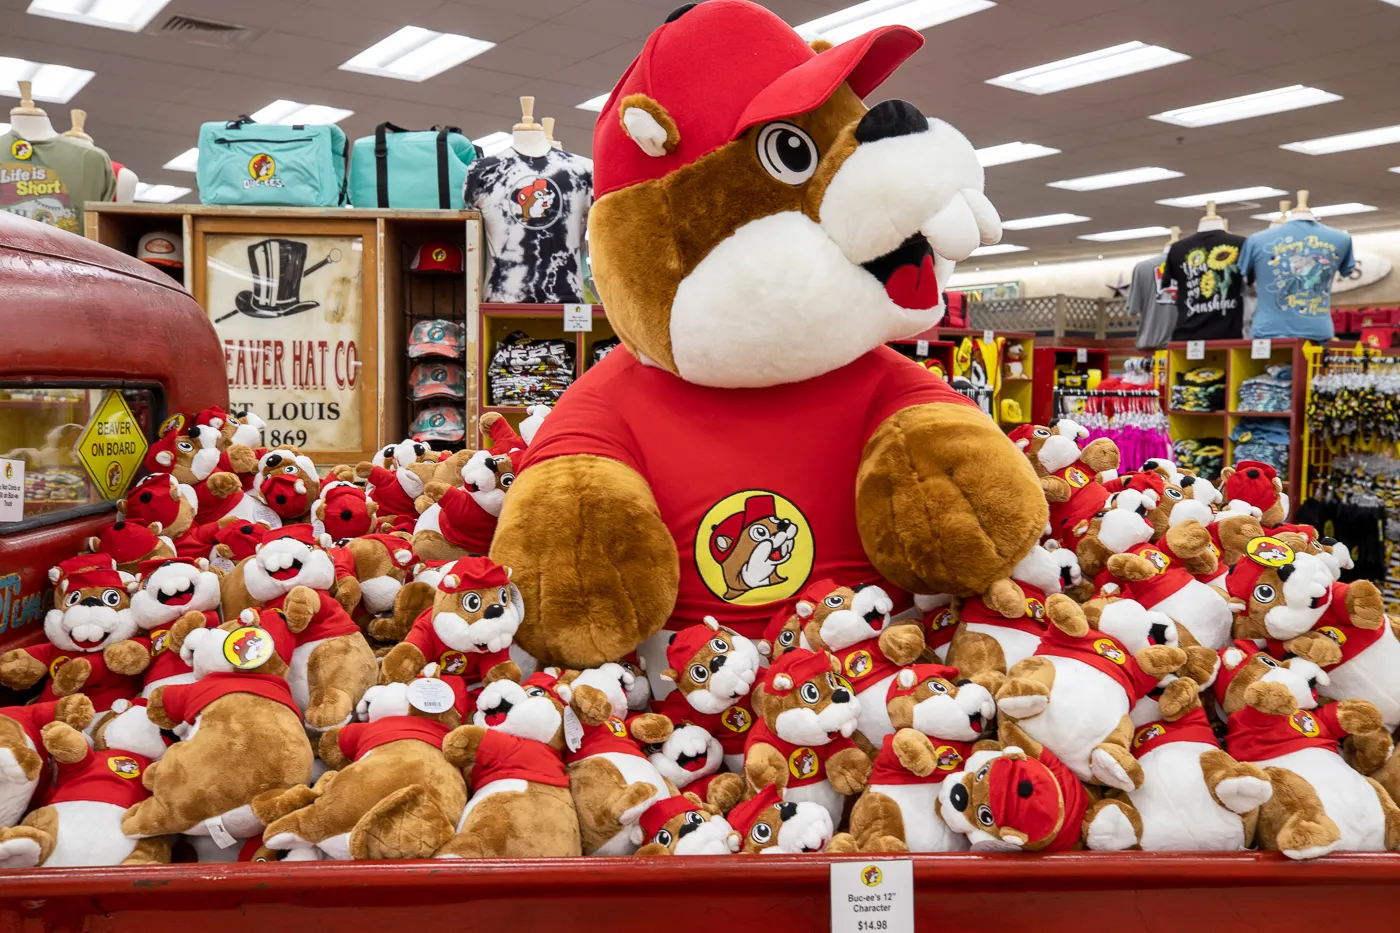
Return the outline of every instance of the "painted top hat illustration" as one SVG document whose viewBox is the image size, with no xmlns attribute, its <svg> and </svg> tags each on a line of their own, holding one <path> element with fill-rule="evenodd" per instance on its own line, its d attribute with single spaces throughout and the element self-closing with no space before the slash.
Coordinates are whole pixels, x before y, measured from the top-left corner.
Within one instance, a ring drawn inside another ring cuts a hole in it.
<svg viewBox="0 0 1400 933">
<path fill-rule="evenodd" d="M 319 306 L 319 302 L 301 299 L 300 295 L 303 278 L 339 258 L 339 250 L 333 250 L 329 256 L 309 268 L 305 265 L 309 246 L 304 242 L 289 239 L 271 238 L 248 246 L 248 255 L 253 287 L 237 294 L 234 301 L 238 312 L 257 318 L 280 318 L 303 312 Z"/>
</svg>

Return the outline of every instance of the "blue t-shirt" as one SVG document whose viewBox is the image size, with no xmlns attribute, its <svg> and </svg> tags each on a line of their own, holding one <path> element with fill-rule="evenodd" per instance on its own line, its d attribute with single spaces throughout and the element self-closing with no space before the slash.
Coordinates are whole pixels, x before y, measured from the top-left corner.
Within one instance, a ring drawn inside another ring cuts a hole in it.
<svg viewBox="0 0 1400 933">
<path fill-rule="evenodd" d="M 1257 283 L 1258 305 L 1251 326 L 1251 338 L 1301 338 L 1322 342 L 1335 336 L 1329 307 L 1332 288 L 1336 274 L 1349 275 L 1355 266 L 1351 235 L 1313 220 L 1294 220 L 1252 235 L 1247 239 L 1239 260 L 1248 280 Z"/>
</svg>

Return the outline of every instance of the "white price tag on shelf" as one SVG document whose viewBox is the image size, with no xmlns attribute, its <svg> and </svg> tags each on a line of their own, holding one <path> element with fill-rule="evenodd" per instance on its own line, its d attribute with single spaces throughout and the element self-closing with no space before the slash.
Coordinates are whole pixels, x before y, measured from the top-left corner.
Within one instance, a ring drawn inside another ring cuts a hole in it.
<svg viewBox="0 0 1400 933">
<path fill-rule="evenodd" d="M 1187 341 L 1186 354 L 1187 360 L 1203 360 L 1205 357 L 1205 340 L 1193 340 Z"/>
<path fill-rule="evenodd" d="M 1269 359 L 1271 355 L 1271 340 L 1266 338 L 1264 339 L 1256 339 L 1252 341 L 1251 354 L 1251 359 Z"/>
<path fill-rule="evenodd" d="M 994 343 L 995 337 L 993 329 L 984 329 L 982 337 L 982 342 L 989 345 Z"/>
<path fill-rule="evenodd" d="M 916 355 L 920 358 L 925 358 L 929 355 L 930 345 L 928 340 L 918 340 L 916 344 Z"/>
<path fill-rule="evenodd" d="M 849 861 L 833 862 L 830 867 L 831 933 L 913 933 L 914 928 L 912 859 Z"/>
<path fill-rule="evenodd" d="M 591 332 L 593 323 L 592 307 L 588 304 L 564 304 L 563 325 L 564 332 Z"/>
<path fill-rule="evenodd" d="M 1079 363 L 1087 363 L 1088 359 L 1087 348 L 1076 348 L 1076 361 Z"/>
<path fill-rule="evenodd" d="M 25 461 L 17 459 L 0 459 L 0 523 L 22 521 L 24 516 L 24 475 Z"/>
</svg>

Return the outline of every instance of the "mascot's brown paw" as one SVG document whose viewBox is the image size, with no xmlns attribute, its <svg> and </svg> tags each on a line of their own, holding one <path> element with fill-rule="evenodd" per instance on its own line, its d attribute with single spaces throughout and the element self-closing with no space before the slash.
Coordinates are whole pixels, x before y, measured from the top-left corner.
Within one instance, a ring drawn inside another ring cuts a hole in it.
<svg viewBox="0 0 1400 933">
<path fill-rule="evenodd" d="M 1065 480 L 1058 476 L 1044 476 L 1039 478 L 1040 485 L 1047 501 L 1056 503 L 1067 502 L 1072 497 L 1073 489 Z"/>
<path fill-rule="evenodd" d="M 643 744 L 660 744 L 665 742 L 670 736 L 674 728 L 672 721 L 664 715 L 652 713 L 644 713 L 636 716 L 629 721 L 629 729 L 632 737 Z"/>
<path fill-rule="evenodd" d="M 1165 536 L 1168 547 L 1186 561 L 1211 552 L 1212 540 L 1208 530 L 1194 519 L 1171 526 Z M 1208 569 L 1201 572 L 1210 572 Z"/>
<path fill-rule="evenodd" d="M 1082 637 L 1088 633 L 1089 629 L 1088 621 L 1083 610 L 1077 602 L 1062 594 L 1053 594 L 1046 600 L 1046 612 L 1050 622 L 1067 635 L 1074 637 Z"/>
<path fill-rule="evenodd" d="M 625 655 L 663 626 L 674 608 L 680 572 L 676 546 L 646 483 L 636 472 L 614 460 L 578 454 L 542 461 L 519 475 L 505 502 L 490 553 L 496 562 L 513 568 L 513 580 L 524 594 L 525 617 L 514 640 L 532 656 L 556 660 L 575 668 L 591 667 Z"/>
<path fill-rule="evenodd" d="M 82 693 L 68 695 L 59 700 L 56 706 L 54 716 L 55 721 L 63 722 L 76 729 L 81 730 L 86 729 L 91 723 L 95 715 L 95 709 L 90 699 Z"/>
<path fill-rule="evenodd" d="M 63 722 L 49 722 L 42 727 L 41 734 L 44 747 L 54 759 L 61 763 L 69 764 L 81 761 L 88 753 L 89 747 L 82 733 Z"/>
<path fill-rule="evenodd" d="M 345 577 L 336 581 L 331 590 L 332 596 L 348 614 L 353 614 L 360 604 L 362 593 L 359 581 L 352 577 Z"/>
<path fill-rule="evenodd" d="M 1245 701 L 1249 706 L 1262 712 L 1274 715 L 1290 715 L 1298 709 L 1297 701 L 1289 687 L 1284 683 L 1257 681 L 1248 686 L 1245 693 Z"/>
<path fill-rule="evenodd" d="M 481 415 L 478 420 L 479 429 L 483 436 L 489 437 L 491 428 L 495 426 L 499 421 L 503 420 L 503 416 L 497 412 L 488 412 Z"/>
<path fill-rule="evenodd" d="M 1352 624 L 1359 628 L 1368 629 L 1378 629 L 1384 621 L 1384 601 L 1379 591 L 1372 582 L 1365 580 L 1357 580 L 1348 585 L 1346 600 L 1346 607 Z"/>
<path fill-rule="evenodd" d="M 848 748 L 833 755 L 826 761 L 828 778 L 833 788 L 840 794 L 849 795 L 859 794 L 864 788 L 872 768 L 872 760 L 857 749 Z"/>
<path fill-rule="evenodd" d="M 108 645 L 103 651 L 103 659 L 107 667 L 113 672 L 128 676 L 133 676 L 142 673 L 149 665 L 151 658 L 148 649 L 139 642 L 128 640 Z"/>
<path fill-rule="evenodd" d="M 359 461 L 354 468 L 354 473 L 357 478 L 363 480 L 367 479 L 372 471 L 374 465 L 367 461 Z"/>
<path fill-rule="evenodd" d="M 47 667 L 25 651 L 16 649 L 0 655 L 0 684 L 13 689 L 26 689 L 39 682 L 47 672 Z"/>
<path fill-rule="evenodd" d="M 399 789 L 382 800 L 360 819 L 351 833 L 349 844 L 351 858 L 355 860 L 386 859 L 413 859 L 430 857 L 454 836 L 456 823 L 443 813 L 426 787 L 420 784 L 413 784 Z"/>
<path fill-rule="evenodd" d="M 379 681 L 382 684 L 397 683 L 408 683 L 418 676 L 427 662 L 420 649 L 414 645 L 406 643 L 399 643 L 381 661 Z"/>
<path fill-rule="evenodd" d="M 91 661 L 84 657 L 79 657 L 71 660 L 61 666 L 53 676 L 52 683 L 53 692 L 60 697 L 80 692 L 91 675 L 92 669 Z"/>
<path fill-rule="evenodd" d="M 288 628 L 292 633 L 302 632 L 321 608 L 321 598 L 317 592 L 306 586 L 298 585 L 289 592 L 284 602 L 283 607 Z"/>
<path fill-rule="evenodd" d="M 259 458 L 255 451 L 244 445 L 235 444 L 229 446 L 226 451 L 230 464 L 235 472 L 241 474 L 257 473 Z"/>
<path fill-rule="evenodd" d="M 1393 747 L 1393 742 L 1389 734 L 1381 730 L 1348 735 L 1343 742 L 1343 754 L 1349 765 L 1361 774 L 1372 775 L 1383 767 L 1390 758 Z"/>
<path fill-rule="evenodd" d="M 217 498 L 225 498 L 234 493 L 242 491 L 242 484 L 237 475 L 233 473 L 224 471 L 211 474 L 206 481 L 206 489 Z"/>
<path fill-rule="evenodd" d="M 1328 668 L 1340 663 L 1343 657 L 1340 645 L 1324 633 L 1313 631 L 1288 641 L 1285 646 L 1288 652 L 1312 662 L 1323 668 Z"/>
<path fill-rule="evenodd" d="M 1138 582 L 1151 579 L 1158 572 L 1154 564 L 1145 558 L 1135 554 L 1119 553 L 1108 558 L 1107 569 L 1114 577 L 1132 582 Z"/>
<path fill-rule="evenodd" d="M 500 680 L 509 680 L 519 683 L 522 679 L 522 672 L 514 661 L 507 660 L 493 666 L 483 677 L 483 683 L 488 684 Z"/>
<path fill-rule="evenodd" d="M 916 624 L 895 624 L 886 629 L 879 637 L 878 643 L 883 654 L 895 664 L 904 665 L 912 663 L 918 658 L 925 648 L 925 640 L 922 628 Z"/>
<path fill-rule="evenodd" d="M 1048 505 L 1030 462 L 987 416 L 974 407 L 951 403 L 933 403 L 904 408 L 882 423 L 867 443 L 857 475 L 857 514 L 862 544 L 875 567 L 889 580 L 909 592 L 972 595 L 985 592 L 996 580 L 1009 577 L 1013 567 L 1039 539 L 1048 519 Z"/>
<path fill-rule="evenodd" d="M 328 474 L 327 481 L 338 481 L 350 483 L 354 483 L 357 477 L 357 473 L 356 468 L 346 464 L 340 464 L 331 468 Z"/>
<path fill-rule="evenodd" d="M 1368 700 L 1341 700 L 1334 705 L 1339 724 L 1346 732 L 1353 735 L 1377 732 L 1384 732 L 1384 722 L 1378 709 Z"/>
<path fill-rule="evenodd" d="M 165 686 L 155 688 L 147 700 L 147 715 L 151 722 L 164 730 L 171 730 L 177 725 L 176 721 L 171 719 L 164 709 L 163 697 Z"/>
<path fill-rule="evenodd" d="M 1119 469 L 1121 456 L 1118 446 L 1110 438 L 1098 438 L 1081 448 L 1080 460 L 1096 473 Z"/>
<path fill-rule="evenodd" d="M 841 832 L 834 835 L 828 844 L 825 850 L 827 854 L 856 854 L 859 850 L 854 838 L 850 833 Z"/>
<path fill-rule="evenodd" d="M 1134 656 L 1143 671 L 1155 677 L 1160 678 L 1175 672 L 1186 664 L 1187 658 L 1186 652 L 1179 647 L 1166 645 L 1151 645 L 1137 652 Z"/>
<path fill-rule="evenodd" d="M 1172 681 L 1164 690 L 1159 700 L 1159 706 L 1163 717 L 1168 721 L 1176 721 L 1199 704 L 1199 685 L 1193 678 L 1182 676 Z"/>
<path fill-rule="evenodd" d="M 314 802 L 320 794 L 304 784 L 289 788 L 278 788 L 262 792 L 253 798 L 250 804 L 254 814 L 263 824 L 270 824 Z"/>
<path fill-rule="evenodd" d="M 721 814 L 725 814 L 741 801 L 743 793 L 743 780 L 739 775 L 726 772 L 714 776 L 709 786 L 705 803 L 710 810 Z"/>
</svg>

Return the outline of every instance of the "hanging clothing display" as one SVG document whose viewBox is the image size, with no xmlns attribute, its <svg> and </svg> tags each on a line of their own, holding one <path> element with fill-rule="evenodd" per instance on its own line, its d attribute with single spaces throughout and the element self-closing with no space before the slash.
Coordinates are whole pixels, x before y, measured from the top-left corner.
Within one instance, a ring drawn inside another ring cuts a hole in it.
<svg viewBox="0 0 1400 933">
<path fill-rule="evenodd" d="M 1400 602 L 1400 460 L 1388 454 L 1349 454 L 1333 458 L 1328 470 L 1313 479 L 1311 496 L 1300 505 L 1295 516 L 1296 523 L 1314 525 L 1320 535 L 1337 538 L 1347 543 L 1355 566 L 1343 574 L 1343 580 L 1367 579 L 1377 582 L 1384 580 L 1383 594 L 1390 605 Z"/>
<path fill-rule="evenodd" d="M 1128 297 L 1128 311 L 1139 319 L 1140 323 L 1135 345 L 1138 350 L 1152 350 L 1164 348 L 1171 339 L 1177 317 L 1176 300 L 1177 290 L 1175 285 L 1164 286 L 1162 281 L 1167 255 L 1163 254 L 1139 262 L 1133 269 Z"/>
<path fill-rule="evenodd" d="M 1400 357 L 1361 359 L 1346 356 L 1328 355 L 1327 362 L 1334 364 L 1331 369 L 1326 365 L 1312 380 L 1307 408 L 1307 429 L 1315 440 L 1321 442 L 1343 442 L 1353 447 L 1384 446 L 1400 441 Z"/>
<path fill-rule="evenodd" d="M 1102 436 L 1114 441 L 1120 452 L 1120 472 L 1138 470 L 1147 459 L 1172 457 L 1172 449 L 1168 421 L 1161 409 L 1160 394 L 1154 389 L 1125 389 L 1091 390 L 1056 388 L 1055 393 L 1056 418 L 1069 418 L 1088 430 L 1090 435 L 1080 443 L 1087 444 Z"/>
<path fill-rule="evenodd" d="M 110 157 L 101 149 L 84 146 L 61 136 L 46 140 L 28 141 L 12 132 L 0 134 L 0 209 L 81 235 L 83 231 L 83 206 L 88 201 L 114 201 L 116 188 L 115 176 Z"/>
<path fill-rule="evenodd" d="M 1237 339 L 1242 335 L 1243 302 L 1242 298 L 1243 276 L 1239 261 L 1245 238 L 1219 229 L 1194 234 L 1172 245 L 1168 252 L 1161 281 L 1177 285 L 1177 318 L 1172 337 L 1173 341 Z"/>
<path fill-rule="evenodd" d="M 1247 238 L 1241 255 L 1240 264 L 1247 278 L 1258 285 L 1258 306 L 1253 319 L 1250 334 L 1252 338 L 1301 338 L 1325 343 L 1335 335 L 1329 305 L 1336 274 L 1350 275 L 1355 266 L 1351 235 L 1313 220 L 1299 219 L 1268 228 Z"/>
</svg>

